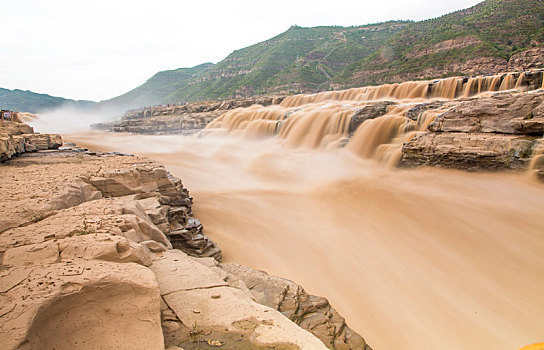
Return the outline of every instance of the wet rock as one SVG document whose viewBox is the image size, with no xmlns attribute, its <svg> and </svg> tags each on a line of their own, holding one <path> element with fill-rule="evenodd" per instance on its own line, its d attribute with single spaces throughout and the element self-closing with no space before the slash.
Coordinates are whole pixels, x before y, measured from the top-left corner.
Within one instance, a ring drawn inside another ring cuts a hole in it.
<svg viewBox="0 0 544 350">
<path fill-rule="evenodd" d="M 411 167 L 416 166 L 430 166 L 449 167 L 469 170 L 488 169 L 496 170 L 500 169 L 523 170 L 527 168 L 538 144 L 536 141 L 544 135 L 544 90 L 526 92 L 504 92 L 443 102 L 433 102 L 416 106 L 408 111 L 407 117 L 418 121 L 425 112 L 433 113 L 434 121 L 429 124 L 427 133 L 420 133 L 402 145 L 402 155 L 401 166 Z"/>
<path fill-rule="evenodd" d="M 358 110 L 352 115 L 349 128 L 348 133 L 351 134 L 365 121 L 370 119 L 374 119 L 381 116 L 385 115 L 387 112 L 389 107 L 397 103 L 390 101 L 384 101 L 373 104 L 366 105 Z"/>
<path fill-rule="evenodd" d="M 177 134 L 188 135 L 193 134 L 205 128 L 210 122 L 219 117 L 228 110 L 247 107 L 254 105 L 268 106 L 274 104 L 279 104 L 284 98 L 284 96 L 261 96 L 251 98 L 227 100 L 220 102 L 200 102 L 177 106 L 156 107 L 151 109 L 130 111 L 123 116 L 120 121 L 108 124 L 104 123 L 93 125 L 92 127 L 98 130 L 110 130 L 114 132 L 127 132 L 143 134 Z"/>
<path fill-rule="evenodd" d="M 445 102 L 443 101 L 432 101 L 434 102 L 419 104 L 413 107 L 406 112 L 406 117 L 410 119 L 415 121 L 419 120 L 423 113 L 428 110 L 434 110 L 439 108 L 443 106 Z"/>
<path fill-rule="evenodd" d="M 463 132 L 517 134 L 530 134 L 541 135 L 544 131 L 544 90 L 526 93 L 499 93 L 491 96 L 451 102 L 444 106 L 445 110 L 428 129 L 434 132 Z"/>
</svg>

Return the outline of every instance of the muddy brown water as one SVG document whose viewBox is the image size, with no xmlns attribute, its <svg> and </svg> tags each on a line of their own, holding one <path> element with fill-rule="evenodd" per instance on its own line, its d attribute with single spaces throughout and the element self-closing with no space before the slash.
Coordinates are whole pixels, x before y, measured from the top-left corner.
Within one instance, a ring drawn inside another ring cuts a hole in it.
<svg viewBox="0 0 544 350">
<path fill-rule="evenodd" d="M 312 293 L 327 297 L 347 320 L 348 324 L 362 335 L 374 349 L 514 349 L 544 340 L 544 185 L 524 174 L 500 173 L 492 174 L 433 169 L 397 170 L 363 159 L 344 149 L 296 149 L 285 147 L 280 139 L 254 140 L 233 136 L 188 137 L 110 134 L 74 134 L 67 138 L 89 148 L 127 152 L 149 156 L 164 164 L 174 174 L 181 178 L 195 199 L 194 213 L 203 222 L 207 234 L 224 250 L 225 261 L 233 261 L 296 281 Z"/>
</svg>

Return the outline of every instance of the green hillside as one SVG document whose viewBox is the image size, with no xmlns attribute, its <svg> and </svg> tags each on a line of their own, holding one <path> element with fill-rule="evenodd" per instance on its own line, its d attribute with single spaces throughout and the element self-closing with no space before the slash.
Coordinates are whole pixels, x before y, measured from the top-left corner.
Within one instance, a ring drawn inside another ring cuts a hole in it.
<svg viewBox="0 0 544 350">
<path fill-rule="evenodd" d="M 152 105 L 162 103 L 167 96 L 183 88 L 196 79 L 197 79 L 208 70 L 214 66 L 212 63 L 206 63 L 190 68 L 182 68 L 174 70 L 163 71 L 156 74 L 140 86 L 122 95 L 109 100 L 100 102 L 99 107 L 113 107 L 119 109 L 125 109 L 135 107 Z"/>
<path fill-rule="evenodd" d="M 0 108 L 10 110 L 33 113 L 40 113 L 63 106 L 79 108 L 90 108 L 97 104 L 96 102 L 90 101 L 79 101 L 58 97 L 26 91 L 16 89 L 12 90 L 0 88 Z"/>
<path fill-rule="evenodd" d="M 506 70 L 506 63 L 513 54 L 544 43 L 544 0 L 487 0 L 471 8 L 459 11 L 437 18 L 411 24 L 404 30 L 398 33 L 380 50 L 372 55 L 349 66 L 333 80 L 338 83 L 347 86 L 397 81 L 398 77 L 415 78 L 437 78 L 436 74 L 426 76 L 418 74 L 423 71 L 441 72 L 440 76 L 467 74 L 463 70 L 455 72 L 454 68 L 470 60 L 483 62 L 483 58 L 491 58 L 493 62 L 504 62 Z M 487 73 L 484 66 L 479 73 Z"/>
<path fill-rule="evenodd" d="M 175 103 L 273 93 L 290 93 L 314 91 L 328 87 L 328 83 L 333 76 L 349 65 L 375 52 L 396 33 L 406 26 L 407 22 L 388 22 L 379 24 L 354 27 L 342 27 L 336 26 L 308 28 L 293 26 L 285 32 L 266 41 L 235 51 L 222 61 L 215 65 L 208 64 L 191 68 L 158 73 L 141 86 L 121 96 L 100 103 L 101 107 L 120 105 L 127 107 L 133 107 L 164 103 Z"/>
<path fill-rule="evenodd" d="M 494 73 L 507 70 L 509 61 L 513 55 L 533 47 L 541 47 L 544 42 L 544 0 L 487 0 L 473 7 L 436 18 L 418 22 L 395 21 L 361 26 L 347 27 L 332 26 L 307 28 L 293 26 L 285 32 L 273 38 L 233 52 L 222 62 L 158 73 L 141 86 L 124 95 L 100 103 L 107 106 L 134 107 L 156 104 L 188 102 L 231 98 L 274 93 L 284 94 L 319 91 L 410 80 L 437 78 L 455 75 L 470 75 Z"/>
<path fill-rule="evenodd" d="M 294 26 L 285 32 L 271 39 L 234 52 L 203 75 L 200 79 L 168 96 L 166 101 L 191 101 L 273 93 L 287 93 L 318 90 L 324 87 L 332 77 L 348 65 L 371 54 L 381 47 L 390 37 L 404 27 L 406 23 L 396 22 L 389 22 L 380 24 L 355 27 L 325 27 L 305 28 Z"/>
</svg>

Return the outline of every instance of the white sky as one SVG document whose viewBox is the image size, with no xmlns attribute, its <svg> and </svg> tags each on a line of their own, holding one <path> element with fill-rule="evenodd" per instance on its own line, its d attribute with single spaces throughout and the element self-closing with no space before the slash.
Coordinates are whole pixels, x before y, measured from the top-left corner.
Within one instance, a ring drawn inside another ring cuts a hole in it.
<svg viewBox="0 0 544 350">
<path fill-rule="evenodd" d="M 218 62 L 233 51 L 270 38 L 286 30 L 293 24 L 301 26 L 336 25 L 358 25 L 394 19 L 422 20 L 474 5 L 480 0 L 326 0 L 277 0 L 273 1 L 243 0 L 201 1 L 168 0 L 0 0 L 0 87 L 12 89 L 16 88 L 74 99 L 103 100 L 122 94 L 141 84 L 158 71 L 192 66 L 206 62 Z"/>
</svg>

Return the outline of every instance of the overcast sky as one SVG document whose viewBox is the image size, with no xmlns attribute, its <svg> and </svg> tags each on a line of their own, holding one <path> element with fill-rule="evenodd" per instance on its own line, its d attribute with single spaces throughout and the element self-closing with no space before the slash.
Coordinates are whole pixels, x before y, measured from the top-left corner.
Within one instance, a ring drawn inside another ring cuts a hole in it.
<svg viewBox="0 0 544 350">
<path fill-rule="evenodd" d="M 301 26 L 336 25 L 359 25 L 394 19 L 422 20 L 474 5 L 479 0 L 326 0 L 290 0 L 262 1 L 256 0 L 189 1 L 181 0 L 85 0 L 0 0 L 0 87 L 12 89 L 16 88 L 76 99 L 103 100 L 119 95 L 141 84 L 158 71 L 192 66 L 206 62 L 218 62 L 234 50 L 268 39 L 286 30 L 293 24 Z"/>
</svg>

